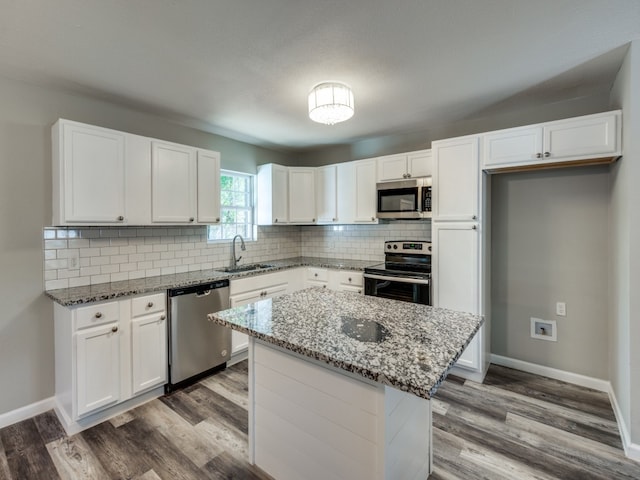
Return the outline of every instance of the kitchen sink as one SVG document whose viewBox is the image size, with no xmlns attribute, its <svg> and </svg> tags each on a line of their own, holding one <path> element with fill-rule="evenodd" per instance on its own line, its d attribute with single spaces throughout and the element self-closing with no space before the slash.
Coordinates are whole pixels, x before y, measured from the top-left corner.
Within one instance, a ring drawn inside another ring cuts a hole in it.
<svg viewBox="0 0 640 480">
<path fill-rule="evenodd" d="M 226 267 L 221 270 L 227 273 L 236 273 L 245 272 L 274 267 L 270 264 L 259 264 L 251 264 L 240 266 L 230 267 Z"/>
</svg>

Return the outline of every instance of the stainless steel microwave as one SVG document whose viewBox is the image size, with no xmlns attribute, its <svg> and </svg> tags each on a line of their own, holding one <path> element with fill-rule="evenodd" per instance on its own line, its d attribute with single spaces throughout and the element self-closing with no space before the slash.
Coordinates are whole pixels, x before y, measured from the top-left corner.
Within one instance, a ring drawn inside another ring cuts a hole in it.
<svg viewBox="0 0 640 480">
<path fill-rule="evenodd" d="M 377 217 L 383 219 L 415 219 L 432 218 L 431 205 L 432 181 L 431 177 L 423 177 L 398 181 L 377 183 Z"/>
</svg>

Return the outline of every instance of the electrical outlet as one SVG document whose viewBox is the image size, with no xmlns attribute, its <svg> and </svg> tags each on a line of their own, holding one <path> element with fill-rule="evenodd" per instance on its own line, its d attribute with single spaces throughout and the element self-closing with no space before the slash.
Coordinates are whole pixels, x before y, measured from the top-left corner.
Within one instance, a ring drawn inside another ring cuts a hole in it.
<svg viewBox="0 0 640 480">
<path fill-rule="evenodd" d="M 557 302 L 556 305 L 556 315 L 561 316 L 566 316 L 566 303 L 564 302 Z"/>
<path fill-rule="evenodd" d="M 80 266 L 79 250 L 69 250 L 67 258 L 67 269 L 70 270 L 79 270 Z"/>
</svg>

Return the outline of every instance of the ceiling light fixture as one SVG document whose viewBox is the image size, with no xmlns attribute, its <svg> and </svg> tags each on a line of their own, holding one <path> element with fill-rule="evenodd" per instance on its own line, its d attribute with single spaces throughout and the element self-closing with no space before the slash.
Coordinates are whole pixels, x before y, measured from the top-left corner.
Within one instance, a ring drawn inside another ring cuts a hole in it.
<svg viewBox="0 0 640 480">
<path fill-rule="evenodd" d="M 353 94 L 349 86 L 343 83 L 337 82 L 323 82 L 313 87 L 309 94 L 308 101 L 309 115 L 310 119 L 316 122 L 331 125 L 347 120 L 353 116 L 354 112 L 354 101 Z"/>
</svg>

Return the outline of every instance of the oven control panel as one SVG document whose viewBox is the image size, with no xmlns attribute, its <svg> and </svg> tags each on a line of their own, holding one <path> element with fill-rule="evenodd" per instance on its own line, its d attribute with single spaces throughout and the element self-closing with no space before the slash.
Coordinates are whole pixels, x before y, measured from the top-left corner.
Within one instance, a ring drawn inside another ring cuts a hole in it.
<svg viewBox="0 0 640 480">
<path fill-rule="evenodd" d="M 385 241 L 385 252 L 390 253 L 410 253 L 427 255 L 431 254 L 432 250 L 432 243 L 423 241 Z"/>
</svg>

